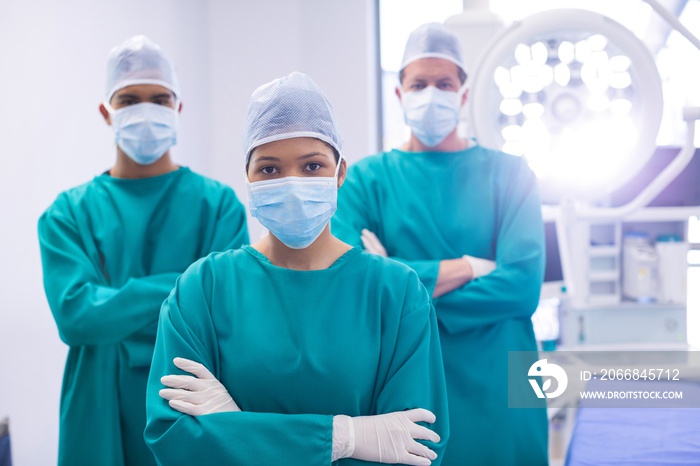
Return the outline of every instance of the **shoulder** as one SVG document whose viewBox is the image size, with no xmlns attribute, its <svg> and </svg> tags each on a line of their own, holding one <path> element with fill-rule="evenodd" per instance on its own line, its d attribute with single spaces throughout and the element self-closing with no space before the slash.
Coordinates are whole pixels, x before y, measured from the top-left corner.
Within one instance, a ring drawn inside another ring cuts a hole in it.
<svg viewBox="0 0 700 466">
<path fill-rule="evenodd" d="M 384 152 L 367 156 L 353 163 L 349 168 L 349 173 L 373 174 L 382 169 L 391 161 L 393 157 L 392 152 Z"/>
<path fill-rule="evenodd" d="M 362 268 L 365 272 L 366 280 L 380 288 L 381 294 L 403 303 L 408 310 L 430 303 L 430 297 L 426 289 L 415 271 L 404 263 L 388 258 L 362 251 L 358 256 L 358 260 L 362 263 Z"/>
<path fill-rule="evenodd" d="M 187 180 L 185 189 L 189 192 L 196 192 L 200 199 L 205 200 L 210 206 L 219 206 L 216 208 L 230 209 L 243 208 L 241 202 L 233 189 L 229 186 L 221 182 L 197 173 L 185 168 L 187 172 L 183 174 L 183 180 Z"/>
<path fill-rule="evenodd" d="M 234 194 L 233 189 L 229 186 L 221 182 L 195 172 L 184 166 L 181 170 L 185 170 L 183 173 L 183 178 L 186 178 L 191 184 L 196 185 L 209 192 L 227 194 Z"/>
<path fill-rule="evenodd" d="M 494 161 L 494 164 L 504 169 L 519 172 L 531 172 L 526 158 L 522 156 L 518 156 L 506 153 L 498 150 L 485 148 L 480 146 L 476 147 L 481 153 L 482 156 Z"/>
<path fill-rule="evenodd" d="M 73 210 L 81 205 L 85 200 L 90 198 L 95 189 L 98 177 L 90 181 L 64 191 L 59 194 L 48 208 L 46 209 L 41 218 L 44 219 L 55 217 L 61 217 L 72 216 Z"/>
<path fill-rule="evenodd" d="M 211 279 L 224 273 L 233 268 L 240 267 L 242 263 L 246 261 L 249 254 L 242 250 L 238 249 L 230 249 L 222 252 L 213 252 L 199 259 L 190 265 L 181 276 L 182 282 L 201 281 L 204 279 Z"/>
</svg>

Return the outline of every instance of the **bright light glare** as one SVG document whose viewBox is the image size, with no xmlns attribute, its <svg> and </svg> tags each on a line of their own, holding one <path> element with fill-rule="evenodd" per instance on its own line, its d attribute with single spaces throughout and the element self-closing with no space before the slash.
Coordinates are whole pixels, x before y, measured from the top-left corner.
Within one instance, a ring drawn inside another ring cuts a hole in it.
<svg viewBox="0 0 700 466">
<path fill-rule="evenodd" d="M 536 42 L 531 48 L 532 61 L 537 64 L 541 65 L 545 65 L 549 54 L 547 46 L 542 42 Z"/>
<path fill-rule="evenodd" d="M 524 154 L 529 160 L 533 160 L 542 154 L 549 151 L 551 145 L 552 137 L 547 127 L 543 121 L 539 119 L 534 120 L 526 120 L 523 124 L 523 140 L 525 144 L 525 150 Z"/>
<path fill-rule="evenodd" d="M 506 153 L 511 155 L 522 156 L 524 151 L 522 142 L 517 141 L 506 141 L 502 147 L 502 151 Z"/>
<path fill-rule="evenodd" d="M 602 51 L 606 48 L 608 40 L 604 35 L 596 34 L 591 36 L 588 40 L 589 46 L 591 51 L 596 52 Z"/>
<path fill-rule="evenodd" d="M 495 69 L 494 74 L 494 80 L 497 86 L 501 87 L 510 84 L 511 82 L 510 72 L 504 66 L 500 66 Z"/>
<path fill-rule="evenodd" d="M 522 86 L 522 90 L 528 93 L 538 93 L 553 82 L 553 72 L 552 68 L 546 65 L 540 65 L 533 63 L 525 65 L 516 65 L 511 69 L 511 73 L 514 83 L 520 84 Z"/>
<path fill-rule="evenodd" d="M 531 61 L 531 51 L 530 47 L 522 43 L 517 45 L 514 51 L 514 56 L 518 64 L 523 65 L 529 64 Z"/>
<path fill-rule="evenodd" d="M 631 76 L 629 72 L 625 71 L 621 72 L 615 72 L 610 75 L 610 87 L 617 89 L 624 89 L 630 86 L 632 82 Z"/>
<path fill-rule="evenodd" d="M 522 102 L 518 99 L 504 99 L 500 105 L 500 111 L 504 114 L 509 116 L 513 116 L 521 113 L 522 109 Z"/>
<path fill-rule="evenodd" d="M 569 67 L 565 63 L 561 63 L 556 65 L 554 69 L 554 80 L 559 86 L 566 87 L 569 83 L 571 76 L 571 72 Z"/>
<path fill-rule="evenodd" d="M 575 46 L 575 58 L 578 62 L 582 63 L 586 63 L 588 61 L 591 51 L 589 42 L 585 40 L 580 40 L 582 41 L 577 42 Z"/>
<path fill-rule="evenodd" d="M 607 68 L 606 64 L 591 60 L 590 62 L 584 63 L 581 69 L 581 78 L 592 93 L 604 93 L 609 87 L 610 74 Z"/>
<path fill-rule="evenodd" d="M 507 83 L 499 87 L 499 91 L 504 98 L 508 98 L 513 99 L 517 98 L 521 95 L 523 90 L 518 84 L 514 83 Z"/>
<path fill-rule="evenodd" d="M 537 119 L 541 118 L 544 113 L 545 109 L 541 103 L 537 102 L 527 103 L 527 104 L 523 105 L 522 112 L 524 116 L 528 119 Z"/>
<path fill-rule="evenodd" d="M 592 94 L 588 96 L 586 104 L 589 109 L 594 112 L 601 113 L 607 110 L 609 106 L 609 100 L 607 96 L 603 94 Z"/>
<path fill-rule="evenodd" d="M 629 57 L 622 55 L 618 55 L 610 58 L 610 67 L 613 72 L 620 72 L 627 71 L 631 65 L 631 61 Z"/>
<path fill-rule="evenodd" d="M 610 102 L 609 108 L 611 113 L 615 115 L 623 116 L 628 114 L 632 107 L 632 103 L 627 99 L 620 98 L 622 99 L 615 99 Z"/>
<path fill-rule="evenodd" d="M 505 140 L 513 142 L 522 140 L 523 135 L 523 130 L 521 126 L 517 125 L 508 125 L 501 130 L 502 135 Z"/>
<path fill-rule="evenodd" d="M 567 64 L 571 63 L 574 59 L 575 55 L 575 49 L 574 44 L 568 41 L 564 41 L 559 45 L 558 52 L 559 59 L 562 63 Z"/>
</svg>

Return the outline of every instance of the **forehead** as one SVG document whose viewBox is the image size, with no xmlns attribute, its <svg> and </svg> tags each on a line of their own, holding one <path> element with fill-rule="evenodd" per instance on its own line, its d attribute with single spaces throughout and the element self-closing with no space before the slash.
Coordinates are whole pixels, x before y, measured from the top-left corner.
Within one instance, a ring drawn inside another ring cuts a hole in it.
<svg viewBox="0 0 700 466">
<path fill-rule="evenodd" d="M 319 139 L 307 137 L 294 138 L 284 139 L 263 144 L 255 148 L 251 154 L 250 162 L 254 163 L 259 158 L 266 156 L 278 158 L 283 161 L 296 159 L 296 157 L 313 153 L 317 153 L 333 159 L 334 157 L 333 149 L 327 144 Z"/>
<path fill-rule="evenodd" d="M 453 78 L 459 80 L 459 67 L 454 63 L 446 59 L 430 57 L 432 58 L 422 58 L 408 64 L 404 69 L 404 80 L 427 79 L 436 79 Z"/>
<path fill-rule="evenodd" d="M 148 100 L 157 96 L 167 95 L 173 98 L 175 97 L 174 93 L 168 89 L 162 86 L 154 84 L 139 84 L 127 86 L 119 90 L 113 95 L 112 99 L 127 95 L 136 96 L 144 100 Z"/>
</svg>

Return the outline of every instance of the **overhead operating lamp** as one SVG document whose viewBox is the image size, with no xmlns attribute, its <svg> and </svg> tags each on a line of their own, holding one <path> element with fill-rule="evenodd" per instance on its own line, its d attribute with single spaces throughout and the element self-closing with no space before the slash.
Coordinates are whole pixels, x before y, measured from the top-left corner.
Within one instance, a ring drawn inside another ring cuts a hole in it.
<svg viewBox="0 0 700 466">
<path fill-rule="evenodd" d="M 653 58 L 643 43 L 631 31 L 607 17 L 587 10 L 559 9 L 533 15 L 504 30 L 495 38 L 475 70 L 471 94 L 470 122 L 481 145 L 502 150 L 507 153 L 524 156 L 540 179 L 543 186 L 564 196 L 588 200 L 601 198 L 629 180 L 653 154 L 663 108 L 661 81 Z"/>
<path fill-rule="evenodd" d="M 544 193 L 555 194 L 560 203 L 559 207 L 543 208 L 545 219 L 555 221 L 563 271 L 569 297 L 575 294 L 574 268 L 568 233 L 576 229 L 579 221 L 618 221 L 648 205 L 687 165 L 693 156 L 695 120 L 700 119 L 700 109 L 686 108 L 683 117 L 687 123 L 686 143 L 678 156 L 634 199 L 621 207 L 609 208 L 596 206 L 596 202 L 626 183 L 644 166 L 655 150 L 663 103 L 660 77 L 653 58 L 644 44 L 630 31 L 612 19 L 592 11 L 573 9 L 558 9 L 535 14 L 515 23 L 495 36 L 482 53 L 471 84 L 469 118 L 472 130 L 481 145 L 525 157 L 537 175 Z M 675 29 L 698 47 L 699 41 L 655 0 L 644 0 Z"/>
</svg>

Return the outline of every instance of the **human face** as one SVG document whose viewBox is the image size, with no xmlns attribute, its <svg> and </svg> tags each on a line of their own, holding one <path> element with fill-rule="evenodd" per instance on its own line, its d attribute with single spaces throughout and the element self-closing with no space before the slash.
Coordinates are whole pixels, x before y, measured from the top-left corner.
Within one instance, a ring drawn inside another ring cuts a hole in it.
<svg viewBox="0 0 700 466">
<path fill-rule="evenodd" d="M 162 86 L 151 84 L 140 84 L 125 87 L 117 91 L 111 98 L 109 103 L 112 108 L 116 110 L 132 105 L 148 102 L 169 107 L 175 109 L 180 112 L 182 108 L 182 104 L 177 102 L 176 96 L 169 90 Z M 100 110 L 107 123 L 111 124 L 109 112 L 102 103 Z"/>
<path fill-rule="evenodd" d="M 441 90 L 455 92 L 459 92 L 462 85 L 459 75 L 459 69 L 457 65 L 451 61 L 439 58 L 422 58 L 411 63 L 406 66 L 403 71 L 403 80 L 401 84 L 403 92 L 412 92 L 421 90 L 428 86 L 433 86 Z M 462 98 L 462 105 L 466 102 L 467 92 L 465 92 Z M 401 98 L 399 90 L 397 87 L 397 95 Z"/>
<path fill-rule="evenodd" d="M 249 181 L 254 182 L 282 178 L 291 176 L 298 177 L 333 177 L 336 169 L 336 162 L 333 150 L 329 145 L 315 138 L 301 137 L 274 141 L 256 147 L 252 152 L 247 172 Z M 343 159 L 338 175 L 338 188 L 342 183 L 345 176 L 345 163 Z"/>
</svg>

